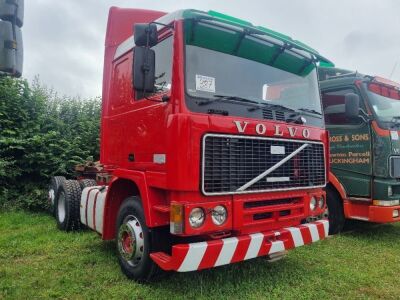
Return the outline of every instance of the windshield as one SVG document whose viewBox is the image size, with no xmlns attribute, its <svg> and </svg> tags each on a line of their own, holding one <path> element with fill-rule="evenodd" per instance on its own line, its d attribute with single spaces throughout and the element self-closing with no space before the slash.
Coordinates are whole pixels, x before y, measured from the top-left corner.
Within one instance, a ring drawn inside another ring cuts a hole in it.
<svg viewBox="0 0 400 300">
<path fill-rule="evenodd" d="M 306 124 L 323 127 L 322 111 L 316 67 L 309 53 L 295 49 L 286 48 L 252 35 L 243 35 L 226 29 L 222 30 L 215 26 L 196 24 L 195 28 L 189 21 L 185 29 L 185 77 L 188 108 L 193 111 L 207 113 L 219 113 L 223 115 L 232 115 L 252 118 L 278 120 L 287 122 L 297 120 L 299 115 L 307 117 Z"/>
<path fill-rule="evenodd" d="M 186 47 L 186 58 L 187 62 L 186 75 L 187 93 L 193 97 L 204 98 L 212 98 L 219 95 L 227 95 L 240 97 L 256 101 L 260 103 L 277 104 L 285 106 L 296 110 L 304 108 L 314 110 L 321 114 L 321 107 L 316 73 L 315 69 L 304 77 L 281 70 L 277 68 L 247 59 L 199 47 L 190 45 Z"/>
<path fill-rule="evenodd" d="M 375 114 L 380 122 L 391 124 L 400 122 L 400 93 L 397 89 L 384 86 L 377 84 L 372 83 L 368 85 L 367 90 L 368 97 L 370 104 L 373 109 Z"/>
</svg>

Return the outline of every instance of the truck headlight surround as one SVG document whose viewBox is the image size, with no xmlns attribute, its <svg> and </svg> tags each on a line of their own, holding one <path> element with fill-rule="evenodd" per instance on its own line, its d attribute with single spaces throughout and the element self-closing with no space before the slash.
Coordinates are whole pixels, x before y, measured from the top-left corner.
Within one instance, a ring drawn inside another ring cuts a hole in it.
<svg viewBox="0 0 400 300">
<path fill-rule="evenodd" d="M 310 209 L 311 211 L 315 211 L 315 210 L 317 207 L 317 200 L 315 196 L 312 196 L 310 200 L 310 205 L 309 203 Z"/>
<path fill-rule="evenodd" d="M 197 208 L 193 208 L 190 213 L 188 218 L 190 226 L 194 228 L 198 228 L 202 226 L 204 224 L 205 218 L 205 213 L 203 209 L 199 207 L 195 207 Z"/>
<path fill-rule="evenodd" d="M 227 214 L 227 210 L 224 206 L 220 205 L 218 205 L 212 210 L 211 215 L 212 221 L 215 225 L 220 226 L 224 224 L 226 222 L 228 213 Z"/>
<path fill-rule="evenodd" d="M 324 206 L 325 204 L 325 198 L 321 195 L 318 200 L 318 206 L 321 210 Z"/>
</svg>

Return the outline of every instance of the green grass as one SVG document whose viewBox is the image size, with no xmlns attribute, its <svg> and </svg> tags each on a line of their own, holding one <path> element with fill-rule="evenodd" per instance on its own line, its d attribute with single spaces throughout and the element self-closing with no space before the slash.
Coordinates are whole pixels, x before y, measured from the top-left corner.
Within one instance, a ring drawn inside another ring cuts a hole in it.
<svg viewBox="0 0 400 300">
<path fill-rule="evenodd" d="M 177 299 L 182 298 L 195 299 L 253 299 L 274 298 L 279 299 L 392 298 L 400 298 L 400 224 L 376 226 L 369 224 L 357 224 L 354 230 L 317 243 L 290 251 L 286 258 L 274 263 L 269 263 L 263 258 L 200 272 L 184 273 L 174 273 L 160 281 L 150 285 L 141 285 L 126 279 L 120 271 L 114 251 L 114 242 L 103 242 L 94 232 L 65 233 L 57 230 L 53 219 L 48 215 L 23 212 L 0 213 L 0 299 L 22 299 L 51 298 L 74 299 Z"/>
</svg>

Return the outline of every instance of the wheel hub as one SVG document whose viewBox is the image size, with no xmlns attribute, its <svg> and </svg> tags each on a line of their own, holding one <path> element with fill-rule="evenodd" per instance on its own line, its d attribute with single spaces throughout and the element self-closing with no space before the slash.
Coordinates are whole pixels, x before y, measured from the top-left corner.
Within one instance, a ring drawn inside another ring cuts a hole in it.
<svg viewBox="0 0 400 300">
<path fill-rule="evenodd" d="M 57 212 L 59 222 L 62 223 L 64 222 L 66 214 L 66 210 L 65 205 L 66 204 L 65 197 L 65 193 L 63 192 L 61 192 L 58 199 L 58 203 L 57 207 L 58 213 Z"/>
<path fill-rule="evenodd" d="M 50 189 L 48 192 L 48 196 L 49 202 L 51 205 L 54 205 L 55 194 L 54 189 Z"/>
<path fill-rule="evenodd" d="M 128 216 L 120 227 L 118 235 L 118 249 L 121 256 L 126 262 L 132 266 L 139 264 L 143 256 L 144 251 L 144 247 L 143 230 L 141 225 L 137 218 L 133 216 Z"/>
</svg>

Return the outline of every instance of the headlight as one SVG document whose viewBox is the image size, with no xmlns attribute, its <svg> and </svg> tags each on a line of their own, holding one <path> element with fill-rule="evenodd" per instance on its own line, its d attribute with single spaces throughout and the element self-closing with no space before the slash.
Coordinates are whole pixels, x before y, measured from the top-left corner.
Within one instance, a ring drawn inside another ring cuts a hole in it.
<svg viewBox="0 0 400 300">
<path fill-rule="evenodd" d="M 227 218 L 227 211 L 225 207 L 221 205 L 218 205 L 213 209 L 212 214 L 211 213 L 213 223 L 218 226 L 224 224 Z"/>
<path fill-rule="evenodd" d="M 189 223 L 191 227 L 196 228 L 200 227 L 204 222 L 205 220 L 205 214 L 203 209 L 201 208 L 193 208 L 189 216 Z"/>
<path fill-rule="evenodd" d="M 316 209 L 317 205 L 317 200 L 313 195 L 310 201 L 310 210 L 313 211 Z"/>
<path fill-rule="evenodd" d="M 322 209 L 323 208 L 325 204 L 325 200 L 323 196 L 320 196 L 318 203 L 319 208 Z"/>
<path fill-rule="evenodd" d="M 373 200 L 373 205 L 380 206 L 396 206 L 400 205 L 400 200 Z"/>
</svg>

